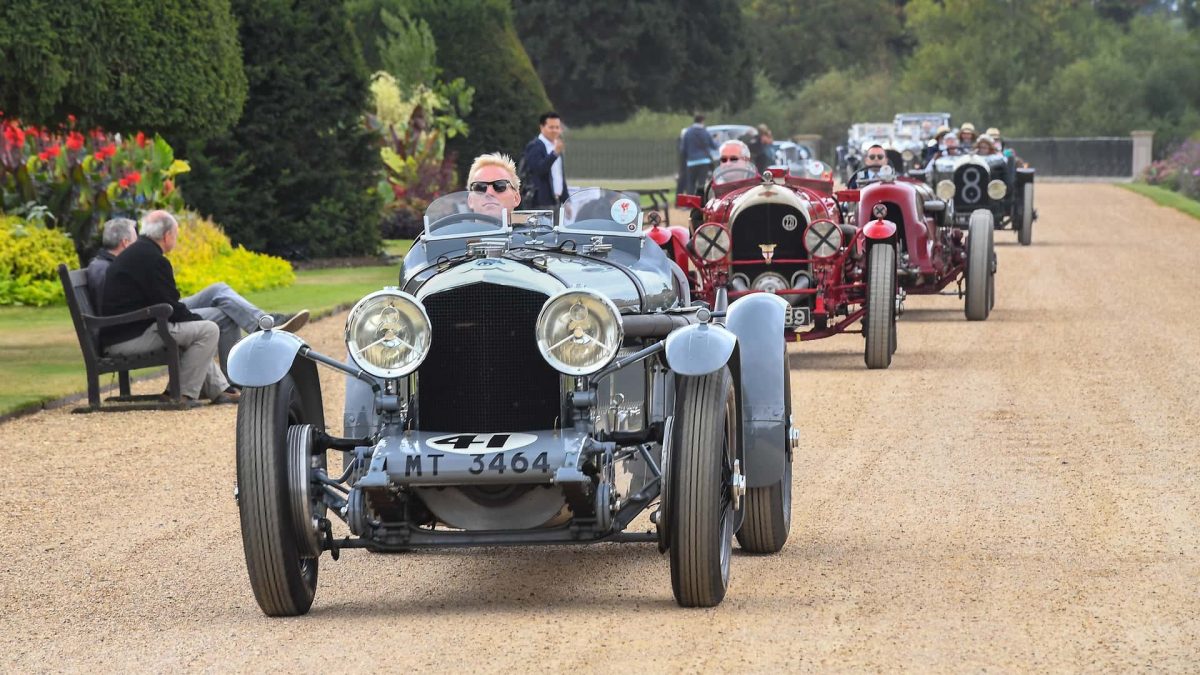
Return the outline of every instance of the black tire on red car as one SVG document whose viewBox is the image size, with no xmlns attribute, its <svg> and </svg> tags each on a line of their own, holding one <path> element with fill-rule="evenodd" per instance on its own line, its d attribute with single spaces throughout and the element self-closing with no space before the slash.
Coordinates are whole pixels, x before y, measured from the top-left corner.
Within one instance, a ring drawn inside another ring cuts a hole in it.
<svg viewBox="0 0 1200 675">
<path fill-rule="evenodd" d="M 896 282 L 896 249 L 892 243 L 876 243 L 870 245 L 868 256 L 868 293 L 864 318 L 865 362 L 868 369 L 884 369 L 889 366 L 896 348 L 895 326 Z"/>
<path fill-rule="evenodd" d="M 790 382 L 790 367 L 785 348 L 784 363 L 784 397 L 785 405 L 783 418 L 786 422 L 782 443 L 785 455 L 783 472 L 778 481 L 769 485 L 748 489 L 744 499 L 744 521 L 736 536 L 740 547 L 747 552 L 758 553 L 774 553 L 780 551 L 786 543 L 790 532 L 792 501 L 792 416 Z"/>
<path fill-rule="evenodd" d="M 730 370 L 724 368 L 709 375 L 683 378 L 677 392 L 673 433 L 670 499 L 670 565 L 673 592 L 678 604 L 685 607 L 712 607 L 722 602 L 728 588 L 733 536 L 738 514 L 734 510 L 731 480 L 734 463 L 739 456 L 736 396 Z"/>
<path fill-rule="evenodd" d="M 1033 183 L 1027 183 L 1023 190 L 1021 220 L 1018 238 L 1020 245 L 1027 246 L 1032 243 L 1032 231 L 1034 219 L 1033 200 Z"/>
<path fill-rule="evenodd" d="M 236 456 L 239 511 L 246 564 L 255 598 L 261 609 L 267 616 L 295 616 L 307 613 L 313 601 L 317 584 L 319 552 L 313 556 L 311 543 L 306 541 L 295 514 L 305 506 L 295 504 L 297 480 L 307 479 L 311 460 L 311 444 L 304 445 L 308 452 L 296 451 L 295 434 L 311 434 L 312 427 L 301 424 L 303 415 L 299 391 L 290 375 L 275 385 L 244 388 L 238 410 L 236 430 L 237 443 Z"/>
<path fill-rule="evenodd" d="M 977 209 L 971 215 L 968 228 L 967 255 L 965 275 L 966 286 L 964 311 L 967 319 L 973 321 L 987 320 L 994 302 L 994 237 L 993 216 L 991 212 L 984 209 Z"/>
</svg>

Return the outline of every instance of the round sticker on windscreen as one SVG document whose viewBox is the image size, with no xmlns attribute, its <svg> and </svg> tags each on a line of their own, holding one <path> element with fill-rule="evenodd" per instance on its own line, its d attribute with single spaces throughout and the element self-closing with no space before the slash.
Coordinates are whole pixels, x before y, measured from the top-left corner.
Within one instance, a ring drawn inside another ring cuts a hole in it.
<svg viewBox="0 0 1200 675">
<path fill-rule="evenodd" d="M 620 198 L 611 206 L 611 216 L 613 220 L 619 224 L 626 225 L 632 223 L 637 217 L 638 209 L 634 201 L 628 198 Z"/>
</svg>

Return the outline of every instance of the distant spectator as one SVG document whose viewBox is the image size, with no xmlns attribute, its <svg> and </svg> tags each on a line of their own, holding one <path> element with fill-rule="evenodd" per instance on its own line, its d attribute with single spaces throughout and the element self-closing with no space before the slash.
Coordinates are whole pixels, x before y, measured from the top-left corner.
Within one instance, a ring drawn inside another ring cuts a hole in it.
<svg viewBox="0 0 1200 675">
<path fill-rule="evenodd" d="M 220 332 L 218 353 L 222 371 L 226 371 L 229 352 L 242 336 L 242 331 L 253 332 L 258 329 L 260 319 L 268 313 L 255 306 L 224 282 L 219 282 L 210 285 L 193 295 L 180 299 L 181 304 L 204 319 L 216 323 Z M 100 302 L 104 295 L 106 273 L 111 263 L 125 250 L 137 240 L 134 221 L 124 218 L 117 218 L 104 223 L 102 235 L 102 249 L 86 267 L 88 285 L 96 311 L 106 312 Z M 294 314 L 271 314 L 276 328 L 295 333 L 308 322 L 310 312 L 306 309 Z"/>
<path fill-rule="evenodd" d="M 756 144 L 757 148 L 752 148 L 752 153 L 757 170 L 760 174 L 770 166 L 775 164 L 775 146 L 772 132 L 764 123 L 757 126 L 758 134 L 758 138 Z"/>
<path fill-rule="evenodd" d="M 532 195 L 532 203 L 523 204 L 523 208 L 555 208 L 568 198 L 568 188 L 566 183 L 562 156 L 566 147 L 561 137 L 562 125 L 560 116 L 556 112 L 550 111 L 539 116 L 540 133 L 525 146 L 522 159 L 523 169 L 529 182 L 527 192 Z"/>
<path fill-rule="evenodd" d="M 680 140 L 679 152 L 683 159 L 684 170 L 681 179 L 681 184 L 677 186 L 677 191 L 692 194 L 698 194 L 705 178 L 712 168 L 712 159 L 711 152 L 717 149 L 717 144 L 705 127 L 703 115 L 697 114 L 694 118 L 694 123 L 685 131 Z"/>
<path fill-rule="evenodd" d="M 997 152 L 1001 152 L 1003 149 L 1003 145 L 999 129 L 995 127 L 991 127 L 986 130 L 985 134 L 991 137 Z"/>
<path fill-rule="evenodd" d="M 984 156 L 995 154 L 997 151 L 992 138 L 990 135 L 984 134 L 976 142 L 974 150 L 976 154 Z"/>
</svg>

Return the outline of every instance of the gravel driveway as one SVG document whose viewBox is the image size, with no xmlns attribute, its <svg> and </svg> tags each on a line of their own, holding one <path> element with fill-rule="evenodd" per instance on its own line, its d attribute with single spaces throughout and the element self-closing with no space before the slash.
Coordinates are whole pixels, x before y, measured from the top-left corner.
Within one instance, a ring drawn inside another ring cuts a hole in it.
<svg viewBox="0 0 1200 675">
<path fill-rule="evenodd" d="M 0 425 L 0 472 L 9 515 L 0 538 L 0 669 L 11 672 L 55 670 L 277 670 L 649 671 L 914 670 L 919 671 L 1200 670 L 1200 491 L 1199 223 L 1113 186 L 1056 184 L 1037 187 L 1039 214 L 1033 248 L 1018 247 L 1011 232 L 998 233 L 997 309 L 986 323 L 967 323 L 953 297 L 911 298 L 898 329 L 899 350 L 889 371 L 864 370 L 861 337 L 847 336 L 791 347 L 795 405 L 803 436 L 795 467 L 793 536 L 782 554 L 773 557 L 735 556 L 730 594 L 716 610 L 681 610 L 672 601 L 667 560 L 651 546 L 625 545 L 377 554 L 349 550 L 338 563 L 325 556 L 312 614 L 292 620 L 262 617 L 247 583 L 234 498 L 234 407 L 220 406 L 184 412 L 77 415 L 52 410 Z M 302 334 L 320 349 L 339 355 L 344 315 L 312 324 Z M 329 420 L 338 427 L 342 386 L 332 375 L 324 381 Z"/>
</svg>

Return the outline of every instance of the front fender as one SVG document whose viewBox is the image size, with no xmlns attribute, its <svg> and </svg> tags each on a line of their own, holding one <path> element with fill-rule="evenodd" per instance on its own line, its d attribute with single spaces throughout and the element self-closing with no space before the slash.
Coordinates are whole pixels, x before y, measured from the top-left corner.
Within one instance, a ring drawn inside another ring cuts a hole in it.
<svg viewBox="0 0 1200 675">
<path fill-rule="evenodd" d="M 875 219 L 863 226 L 862 231 L 863 235 L 867 238 L 876 241 L 886 241 L 891 239 L 897 232 L 897 226 L 890 221 L 879 219 Z"/>
<path fill-rule="evenodd" d="M 665 357 L 669 366 L 676 374 L 686 376 L 702 376 L 716 371 L 727 364 L 737 345 L 737 339 L 734 333 L 719 325 L 703 323 L 688 326 L 672 331 L 665 339 Z"/>
<path fill-rule="evenodd" d="M 252 333 L 237 343 L 230 352 L 227 367 L 229 378 L 232 383 L 241 387 L 261 387 L 277 383 L 288 373 L 298 351 L 307 344 L 295 334 L 283 331 L 267 330 Z"/>
<path fill-rule="evenodd" d="M 764 487 L 774 484 L 783 476 L 790 440 L 786 416 L 785 385 L 787 352 L 784 331 L 784 316 L 788 303 L 777 295 L 757 293 L 741 297 L 729 306 L 726 325 L 738 337 L 741 379 L 740 385 L 745 473 L 748 487 Z"/>
</svg>

